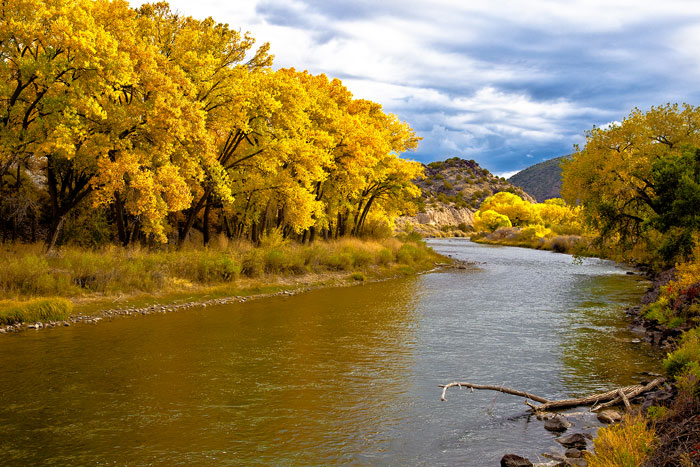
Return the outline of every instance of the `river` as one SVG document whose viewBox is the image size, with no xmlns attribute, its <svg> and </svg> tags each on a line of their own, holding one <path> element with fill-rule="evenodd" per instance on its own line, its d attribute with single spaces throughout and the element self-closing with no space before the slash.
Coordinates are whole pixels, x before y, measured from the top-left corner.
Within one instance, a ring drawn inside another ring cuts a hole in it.
<svg viewBox="0 0 700 467">
<path fill-rule="evenodd" d="M 430 241 L 438 252 L 478 263 L 463 270 L 456 269 L 353 287 L 317 290 L 302 294 L 172 313 L 117 319 L 113 321 L 0 336 L 0 458 L 3 465 L 439 465 L 496 466 L 503 453 L 514 452 L 536 461 L 539 454 L 555 447 L 554 436 L 528 414 L 521 398 L 485 391 L 470 392 L 454 389 L 442 403 L 438 384 L 458 380 L 515 387 L 552 399 L 581 395 L 639 381 L 642 371 L 658 371 L 658 355 L 628 331 L 622 308 L 637 301 L 649 283 L 607 261 L 588 259 L 576 265 L 570 256 L 543 251 L 480 245 L 459 239 Z"/>
</svg>

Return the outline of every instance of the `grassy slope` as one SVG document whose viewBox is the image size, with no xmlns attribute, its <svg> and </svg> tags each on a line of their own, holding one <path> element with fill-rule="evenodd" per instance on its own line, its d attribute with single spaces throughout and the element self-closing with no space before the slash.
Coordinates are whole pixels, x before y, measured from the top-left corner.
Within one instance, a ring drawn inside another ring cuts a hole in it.
<svg viewBox="0 0 700 467">
<path fill-rule="evenodd" d="M 109 247 L 99 250 L 64 248 L 56 255 L 46 256 L 39 245 L 4 245 L 0 252 L 0 325 L 19 321 L 64 319 L 67 310 L 80 314 L 90 314 L 113 306 L 164 304 L 266 293 L 312 285 L 336 284 L 410 274 L 431 268 L 445 259 L 425 246 L 423 242 L 415 238 L 372 240 L 347 239 L 303 245 L 285 242 L 281 239 L 268 238 L 258 248 L 243 242 L 231 243 L 223 240 L 215 247 L 156 251 L 134 248 Z"/>
</svg>

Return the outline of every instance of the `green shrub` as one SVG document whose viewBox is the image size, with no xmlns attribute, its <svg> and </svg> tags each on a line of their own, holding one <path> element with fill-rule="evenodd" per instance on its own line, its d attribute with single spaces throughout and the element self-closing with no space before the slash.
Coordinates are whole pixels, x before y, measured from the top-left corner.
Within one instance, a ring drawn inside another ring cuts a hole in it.
<svg viewBox="0 0 700 467">
<path fill-rule="evenodd" d="M 393 261 L 394 257 L 394 255 L 391 250 L 387 248 L 383 248 L 377 253 L 376 262 L 381 265 L 387 265 Z"/>
<path fill-rule="evenodd" d="M 652 422 L 659 420 L 663 418 L 667 415 L 668 409 L 662 406 L 651 406 L 647 408 L 647 416 Z"/>
<path fill-rule="evenodd" d="M 263 252 L 264 259 L 265 267 L 264 265 L 265 272 L 270 273 L 279 273 L 284 270 L 287 263 L 287 259 L 284 252 L 278 249 L 274 249 Z"/>
<path fill-rule="evenodd" d="M 401 241 L 406 242 L 422 244 L 423 243 L 423 239 L 419 233 L 414 231 L 410 231 L 412 232 L 407 232 L 399 237 Z"/>
<path fill-rule="evenodd" d="M 370 251 L 362 249 L 348 249 L 347 252 L 352 256 L 353 266 L 359 268 L 365 267 L 373 263 L 374 259 L 374 255 Z"/>
<path fill-rule="evenodd" d="M 669 310 L 668 303 L 668 299 L 662 296 L 653 303 L 646 307 L 644 311 L 644 315 L 647 319 L 654 320 L 661 324 L 667 323 Z"/>
<path fill-rule="evenodd" d="M 473 230 L 472 227 L 463 222 L 457 226 L 457 230 L 458 229 L 465 233 L 470 231 Z"/>
<path fill-rule="evenodd" d="M 50 271 L 48 263 L 45 257 L 33 254 L 29 254 L 25 256 L 17 258 L 8 258 L 0 268 L 0 287 L 7 292 L 18 292 L 22 294 L 30 295 L 46 293 L 54 293 L 55 282 L 46 277 Z"/>
<path fill-rule="evenodd" d="M 339 251 L 341 252 L 332 253 L 328 255 L 324 258 L 324 264 L 331 269 L 338 270 L 348 270 L 352 269 L 353 265 L 353 258 L 351 254 L 346 251 Z"/>
<path fill-rule="evenodd" d="M 115 261 L 111 261 L 113 258 L 108 255 L 99 255 L 95 253 L 70 249 L 65 254 L 61 262 L 71 271 L 71 279 L 72 283 L 82 289 L 93 291 L 105 291 L 110 280 L 109 275 L 114 273 Z"/>
<path fill-rule="evenodd" d="M 679 391 L 682 396 L 696 398 L 700 396 L 700 364 L 696 361 L 691 361 L 684 366 L 682 372 L 676 376 L 676 386 L 678 387 Z"/>
<path fill-rule="evenodd" d="M 112 239 L 113 228 L 108 218 L 107 210 L 103 208 L 95 208 L 87 203 L 83 203 L 80 207 L 67 216 L 63 225 L 58 243 L 64 245 L 73 245 L 88 248 L 94 248 L 103 246 L 109 243 Z"/>
<path fill-rule="evenodd" d="M 397 252 L 397 262 L 408 265 L 412 265 L 416 262 L 422 260 L 425 256 L 425 250 L 414 245 L 409 243 L 405 243 L 407 244 L 402 245 Z"/>
<path fill-rule="evenodd" d="M 688 331 L 682 336 L 679 348 L 668 354 L 664 361 L 664 365 L 666 372 L 669 377 L 675 377 L 682 374 L 686 370 L 691 367 L 693 362 L 697 364 L 700 360 L 700 328 L 695 328 Z"/>
</svg>

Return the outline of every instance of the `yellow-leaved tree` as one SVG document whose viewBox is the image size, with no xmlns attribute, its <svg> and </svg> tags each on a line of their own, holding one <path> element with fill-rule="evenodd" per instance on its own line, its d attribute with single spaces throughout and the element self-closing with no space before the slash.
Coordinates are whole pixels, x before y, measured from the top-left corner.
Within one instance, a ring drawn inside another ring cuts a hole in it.
<svg viewBox="0 0 700 467">
<path fill-rule="evenodd" d="M 474 231 L 492 232 L 503 227 L 507 228 L 515 227 L 525 234 L 541 237 L 552 235 L 580 235 L 584 232 L 580 207 L 569 207 L 563 199 L 556 198 L 547 200 L 543 203 L 529 203 L 511 192 L 499 192 L 485 199 L 478 210 L 474 215 Z"/>
</svg>

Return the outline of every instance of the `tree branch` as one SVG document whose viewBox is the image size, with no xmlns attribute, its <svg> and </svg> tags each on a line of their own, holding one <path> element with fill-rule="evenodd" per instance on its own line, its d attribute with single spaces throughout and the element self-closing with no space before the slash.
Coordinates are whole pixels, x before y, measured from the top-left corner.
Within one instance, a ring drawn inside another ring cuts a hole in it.
<svg viewBox="0 0 700 467">
<path fill-rule="evenodd" d="M 592 405 L 591 411 L 598 410 L 624 402 L 626 407 L 630 409 L 629 400 L 653 389 L 665 382 L 665 378 L 658 378 L 645 385 L 634 385 L 609 391 L 602 393 L 593 394 L 585 397 L 550 401 L 542 397 L 526 392 L 501 386 L 487 385 L 482 385 L 465 382 L 456 382 L 438 386 L 443 388 L 441 398 L 442 402 L 446 400 L 446 390 L 452 387 L 464 387 L 473 389 L 488 390 L 496 391 L 521 397 L 541 403 L 542 404 L 537 406 L 527 402 L 525 403 L 535 412 L 539 412 L 547 410 L 568 408 L 586 405 Z M 600 405 L 599 402 L 606 402 Z"/>
</svg>

